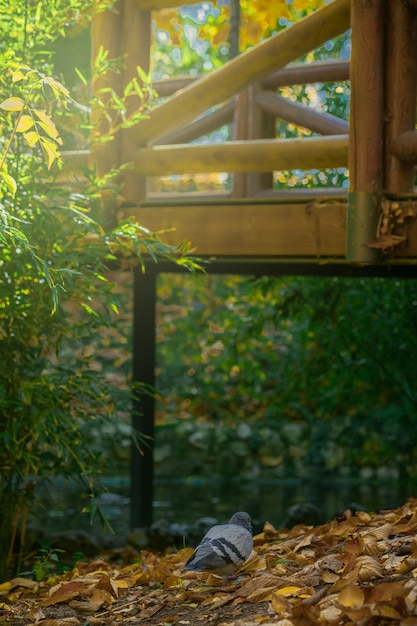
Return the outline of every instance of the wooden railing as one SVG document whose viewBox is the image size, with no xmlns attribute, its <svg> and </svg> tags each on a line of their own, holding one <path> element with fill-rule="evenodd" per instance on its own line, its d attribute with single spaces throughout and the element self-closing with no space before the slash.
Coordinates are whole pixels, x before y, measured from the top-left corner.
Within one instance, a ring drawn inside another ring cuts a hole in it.
<svg viewBox="0 0 417 626">
<path fill-rule="evenodd" d="M 403 202 L 401 195 L 414 193 L 414 167 L 417 162 L 417 134 L 415 124 L 417 61 L 416 1 L 380 0 L 370 3 L 359 0 L 336 0 L 228 62 L 225 66 L 202 77 L 178 77 L 154 83 L 164 101 L 149 112 L 149 117 L 133 129 L 121 132 L 110 150 L 101 150 L 92 157 L 104 171 L 117 162 L 134 162 L 134 170 L 124 172 L 124 206 L 116 208 L 119 217 L 128 211 L 152 229 L 175 228 L 175 237 L 191 239 L 200 253 L 211 255 L 299 255 L 311 258 L 334 256 L 351 262 L 374 263 L 382 261 L 379 251 L 367 245 L 385 234 L 397 233 L 401 223 L 411 224 L 417 209 L 409 205 L 399 212 L 396 205 L 382 226 L 381 200 L 386 196 L 389 202 Z M 103 43 L 114 57 L 127 52 L 126 69 L 115 88 L 122 86 L 135 74 L 137 64 L 147 71 L 150 61 L 151 11 L 178 5 L 178 0 L 119 0 L 119 13 L 105 13 L 94 19 L 93 50 Z M 351 80 L 350 122 L 287 99 L 276 92 L 279 87 L 315 82 Z M 336 168 L 349 168 L 349 190 L 341 188 L 278 190 L 273 188 L 273 171 Z M 231 175 L 231 188 L 213 192 L 161 193 L 147 190 L 147 180 L 179 174 L 190 175 L 225 171 Z M 301 56 L 351 27 L 351 63 L 338 59 L 308 64 L 295 63 Z M 309 129 L 315 136 L 290 139 L 275 138 L 276 118 Z M 224 125 L 230 125 L 230 140 L 220 144 L 190 143 Z M 410 259 L 415 252 L 414 244 L 401 252 Z M 256 223 L 262 201 L 263 225 Z M 414 231 L 408 227 L 407 238 L 413 244 Z M 316 200 L 332 197 L 332 205 Z M 208 222 L 216 218 L 216 226 Z"/>
<path fill-rule="evenodd" d="M 301 56 L 349 28 L 350 0 L 337 0 L 237 57 L 218 70 L 197 79 L 188 77 L 157 81 L 154 86 L 159 95 L 169 97 L 149 112 L 149 117 L 120 138 L 120 157 L 135 163 L 135 174 L 126 174 L 125 189 L 127 203 L 137 205 L 147 199 L 145 178 L 149 177 L 210 172 L 235 173 L 230 198 L 264 195 L 271 186 L 273 171 L 292 169 L 318 169 L 347 166 L 348 124 L 341 119 L 281 97 L 274 92 L 280 86 L 316 81 L 347 80 L 349 69 L 348 62 L 338 60 L 307 65 L 287 65 Z M 94 32 L 95 47 L 102 45 L 105 37 L 114 44 L 114 28 L 126 31 L 126 20 L 139 24 L 139 15 L 144 19 L 144 12 L 164 7 L 167 2 L 123 0 L 119 17 L 105 15 L 97 19 Z M 325 136 L 291 140 L 275 140 L 274 128 L 277 117 Z M 188 145 L 192 141 L 226 124 L 231 124 L 231 140 L 221 145 Z M 136 53 L 136 63 L 146 67 L 150 64 L 143 46 L 141 51 L 136 44 L 129 52 L 129 58 Z M 143 36 L 149 22 L 148 16 L 137 35 Z M 108 154 L 95 155 L 104 159 L 103 168 L 108 167 Z"/>
</svg>

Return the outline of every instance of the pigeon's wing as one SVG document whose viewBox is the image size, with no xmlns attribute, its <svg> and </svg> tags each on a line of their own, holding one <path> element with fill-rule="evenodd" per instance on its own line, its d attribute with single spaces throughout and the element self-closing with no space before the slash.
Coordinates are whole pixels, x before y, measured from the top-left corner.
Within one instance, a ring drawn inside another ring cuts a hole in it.
<svg viewBox="0 0 417 626">
<path fill-rule="evenodd" d="M 184 569 L 190 569 L 199 571 L 210 570 L 227 570 L 232 571 L 240 566 L 248 557 L 252 550 L 253 542 L 251 533 L 246 529 L 240 526 L 233 524 L 227 524 L 223 525 L 217 525 L 210 529 L 186 564 Z"/>
</svg>

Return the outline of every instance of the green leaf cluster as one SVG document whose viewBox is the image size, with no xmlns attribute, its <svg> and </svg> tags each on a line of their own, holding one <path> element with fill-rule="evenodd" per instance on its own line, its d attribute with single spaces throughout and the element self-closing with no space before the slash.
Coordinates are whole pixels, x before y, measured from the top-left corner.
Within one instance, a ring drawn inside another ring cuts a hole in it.
<svg viewBox="0 0 417 626">
<path fill-rule="evenodd" d="M 254 279 L 228 276 L 176 277 L 161 276 L 159 288 L 158 387 L 163 395 L 158 400 L 158 473 L 164 476 L 175 470 L 176 475 L 242 476 L 299 477 L 340 475 L 353 478 L 378 476 L 380 472 L 403 481 L 415 478 L 416 439 L 407 435 L 415 428 L 417 397 L 414 381 L 417 349 L 417 286 L 413 280 L 299 277 Z"/>
<path fill-rule="evenodd" d="M 36 492 L 36 485 L 58 474 L 78 479 L 81 488 L 91 493 L 94 511 L 95 479 L 106 463 L 105 439 L 114 439 L 115 430 L 105 426 L 117 424 L 131 396 L 127 381 L 118 390 L 96 360 L 100 339 L 105 340 L 117 326 L 116 317 L 119 311 L 117 287 L 109 273 L 110 264 L 131 271 L 137 263 L 145 270 L 145 255 L 154 262 L 161 256 L 191 268 L 197 267 L 185 242 L 175 246 L 166 245 L 161 237 L 131 219 L 108 226 L 102 207 L 117 204 L 121 188 L 118 178 L 122 167 L 100 175 L 92 168 L 84 167 L 68 172 L 60 154 L 66 143 L 72 141 L 77 149 L 88 148 L 92 140 L 111 141 L 118 128 L 135 124 L 143 118 L 149 91 L 149 78 L 138 68 L 138 78 L 126 87 L 124 94 L 101 92 L 93 102 L 76 103 L 55 72 L 52 42 L 72 28 L 87 21 L 91 14 L 108 6 L 109 2 L 66 0 L 62 2 L 7 2 L 0 26 L 0 254 L 0 479 L 0 580 L 14 570 L 13 551 L 18 543 L 23 551 L 26 522 Z M 109 71 L 117 67 L 102 50 L 96 64 L 96 71 Z M 91 120 L 91 115 L 101 126 L 98 133 Z M 140 105 L 131 107 L 132 97 Z"/>
</svg>

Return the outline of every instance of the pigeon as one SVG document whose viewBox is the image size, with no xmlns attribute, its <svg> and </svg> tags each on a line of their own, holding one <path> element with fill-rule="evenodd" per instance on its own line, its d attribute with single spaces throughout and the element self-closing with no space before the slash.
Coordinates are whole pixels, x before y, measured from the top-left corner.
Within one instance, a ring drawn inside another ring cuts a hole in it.
<svg viewBox="0 0 417 626">
<path fill-rule="evenodd" d="M 233 574 L 247 559 L 252 551 L 253 543 L 251 519 L 247 512 L 237 512 L 230 519 L 228 523 L 214 526 L 210 528 L 184 566 L 183 570 L 205 571 L 223 575 Z"/>
</svg>

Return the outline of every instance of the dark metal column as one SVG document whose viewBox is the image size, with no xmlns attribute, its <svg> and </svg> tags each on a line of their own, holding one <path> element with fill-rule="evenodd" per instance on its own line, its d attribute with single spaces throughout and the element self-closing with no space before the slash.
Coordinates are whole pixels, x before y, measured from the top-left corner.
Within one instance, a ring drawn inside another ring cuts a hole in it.
<svg viewBox="0 0 417 626">
<path fill-rule="evenodd" d="M 134 430 L 147 438 L 140 445 L 140 450 L 132 443 L 131 456 L 131 528 L 137 528 L 148 527 L 152 522 L 153 482 L 154 397 L 145 390 L 138 389 L 134 393 L 132 423 Z M 157 273 L 155 267 L 147 267 L 145 274 L 140 267 L 135 269 L 134 288 L 133 370 L 133 382 L 153 387 L 155 382 L 155 317 L 156 283 Z"/>
</svg>

